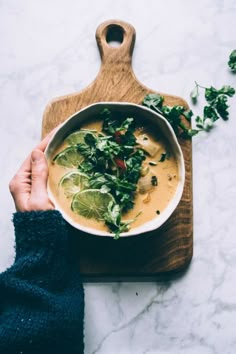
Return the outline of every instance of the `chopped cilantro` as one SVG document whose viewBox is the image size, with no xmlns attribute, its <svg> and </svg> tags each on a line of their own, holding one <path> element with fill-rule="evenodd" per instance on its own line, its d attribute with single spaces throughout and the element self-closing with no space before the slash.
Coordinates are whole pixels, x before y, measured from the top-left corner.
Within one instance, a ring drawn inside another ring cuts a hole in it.
<svg viewBox="0 0 236 354">
<path fill-rule="evenodd" d="M 136 139 L 134 135 L 135 126 L 135 122 L 133 118 L 119 119 L 115 119 L 112 114 L 108 109 L 104 109 L 101 113 L 101 117 L 103 120 L 102 132 L 109 135 L 87 133 L 84 138 L 84 142 L 77 145 L 78 152 L 85 158 L 78 168 L 79 171 L 89 173 L 89 188 L 94 189 L 98 189 L 103 193 L 111 193 L 115 201 L 110 203 L 106 212 L 103 217 L 105 223 L 114 234 L 117 240 L 122 232 L 128 231 L 130 225 L 135 219 L 127 221 L 122 221 L 122 214 L 134 207 L 134 199 L 138 181 L 141 175 L 141 171 L 142 163 L 146 156 L 142 149 L 138 148 L 136 144 Z"/>
<path fill-rule="evenodd" d="M 170 159 L 170 153 L 168 152 L 163 152 L 161 155 L 160 160 L 159 158 L 159 162 L 163 162 L 167 159 Z"/>
<path fill-rule="evenodd" d="M 157 186 L 158 184 L 158 180 L 156 176 L 154 175 L 152 176 L 151 177 L 151 182 L 152 186 Z"/>
</svg>

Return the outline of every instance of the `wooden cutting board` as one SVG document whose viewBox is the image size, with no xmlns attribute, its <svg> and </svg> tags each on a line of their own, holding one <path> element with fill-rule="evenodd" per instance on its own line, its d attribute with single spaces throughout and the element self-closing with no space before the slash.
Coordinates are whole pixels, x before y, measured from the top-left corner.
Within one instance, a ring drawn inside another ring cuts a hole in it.
<svg viewBox="0 0 236 354">
<path fill-rule="evenodd" d="M 180 203 L 175 211 L 166 223 L 158 230 L 137 236 L 125 238 L 116 241 L 111 238 L 88 235 L 76 230 L 71 230 L 77 234 L 80 269 L 84 281 L 113 280 L 146 280 L 170 277 L 186 269 L 192 257 L 193 247 L 193 229 L 192 182 L 192 149 L 191 140 L 178 139 L 185 157 L 186 178 L 184 192 Z M 135 30 L 130 24 L 120 21 L 113 20 L 102 23 L 97 29 L 96 38 L 102 61 L 100 70 L 95 80 L 86 88 L 80 92 L 53 99 L 47 106 L 44 113 L 42 125 L 42 137 L 46 135 L 55 127 L 77 111 L 92 103 L 103 101 L 124 101 L 140 104 L 146 94 L 156 92 L 146 87 L 137 80 L 132 69 L 132 56 L 135 40 Z M 182 98 L 163 93 L 165 105 L 182 105 L 188 107 L 187 103 Z M 117 41 L 121 44 L 117 47 L 112 46 L 112 41 Z"/>
</svg>

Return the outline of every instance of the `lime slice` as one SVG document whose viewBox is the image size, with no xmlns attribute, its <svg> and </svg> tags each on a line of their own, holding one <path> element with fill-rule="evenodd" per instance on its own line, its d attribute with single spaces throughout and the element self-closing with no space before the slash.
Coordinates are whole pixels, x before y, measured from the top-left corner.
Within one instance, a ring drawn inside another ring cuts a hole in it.
<svg viewBox="0 0 236 354">
<path fill-rule="evenodd" d="M 95 130 L 89 130 L 83 129 L 85 130 L 80 130 L 73 133 L 68 136 L 65 140 L 65 142 L 69 145 L 75 145 L 83 143 L 85 143 L 84 138 L 86 134 L 95 132 Z"/>
<path fill-rule="evenodd" d="M 76 146 L 73 146 L 69 147 L 60 152 L 59 154 L 54 157 L 53 161 L 59 165 L 68 168 L 78 168 L 79 164 L 83 161 L 83 158 L 79 153 Z"/>
<path fill-rule="evenodd" d="M 106 211 L 107 213 L 108 205 L 111 201 L 115 203 L 115 201 L 113 197 L 110 193 L 103 193 L 98 189 L 88 189 L 80 192 L 74 195 L 71 206 L 72 211 L 83 216 L 87 218 L 94 218 L 98 220 L 103 220 L 103 216 Z"/>
<path fill-rule="evenodd" d="M 88 188 L 89 184 L 88 183 L 88 176 L 78 171 L 70 171 L 62 177 L 59 183 L 59 188 L 63 189 L 65 195 L 69 198 L 80 191 L 85 188 Z"/>
</svg>

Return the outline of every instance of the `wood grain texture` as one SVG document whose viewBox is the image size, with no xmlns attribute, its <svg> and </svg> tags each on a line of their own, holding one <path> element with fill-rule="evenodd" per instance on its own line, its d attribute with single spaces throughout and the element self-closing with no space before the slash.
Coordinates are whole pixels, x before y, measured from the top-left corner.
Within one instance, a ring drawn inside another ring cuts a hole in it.
<svg viewBox="0 0 236 354">
<path fill-rule="evenodd" d="M 158 230 L 140 236 L 125 238 L 115 241 L 111 238 L 103 238 L 80 233 L 77 229 L 71 231 L 77 233 L 78 239 L 78 252 L 81 274 L 85 280 L 126 279 L 134 277 L 141 280 L 150 278 L 154 279 L 162 275 L 171 275 L 186 268 L 192 258 L 193 246 L 193 228 L 192 221 L 193 217 L 192 196 L 192 146 L 190 140 L 178 139 L 185 157 L 186 179 L 183 195 L 179 205 L 167 222 Z M 101 57 L 101 68 L 95 80 L 86 88 L 82 91 L 52 100 L 47 106 L 44 113 L 42 125 L 42 136 L 47 135 L 51 130 L 70 116 L 84 107 L 94 102 L 122 101 L 140 104 L 146 94 L 157 91 L 148 88 L 138 81 L 132 70 L 132 56 L 135 40 L 135 29 L 129 24 L 121 21 L 111 20 L 103 23 L 97 28 L 96 38 Z M 179 97 L 159 92 L 164 96 L 164 103 L 170 105 L 178 104 L 188 107 L 186 101 Z M 123 38 L 122 42 L 119 47 L 112 47 L 108 42 L 109 38 Z"/>
</svg>

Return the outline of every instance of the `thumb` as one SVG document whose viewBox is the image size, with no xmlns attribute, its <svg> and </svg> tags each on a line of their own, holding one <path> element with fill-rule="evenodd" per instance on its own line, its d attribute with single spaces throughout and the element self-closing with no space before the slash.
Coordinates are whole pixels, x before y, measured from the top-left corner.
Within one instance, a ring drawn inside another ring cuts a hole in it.
<svg viewBox="0 0 236 354">
<path fill-rule="evenodd" d="M 36 209 L 43 209 L 46 203 L 48 203 L 47 185 L 48 171 L 48 167 L 46 159 L 43 152 L 37 149 L 32 151 L 31 156 L 31 191 L 30 202 L 31 206 L 35 208 Z"/>
</svg>

